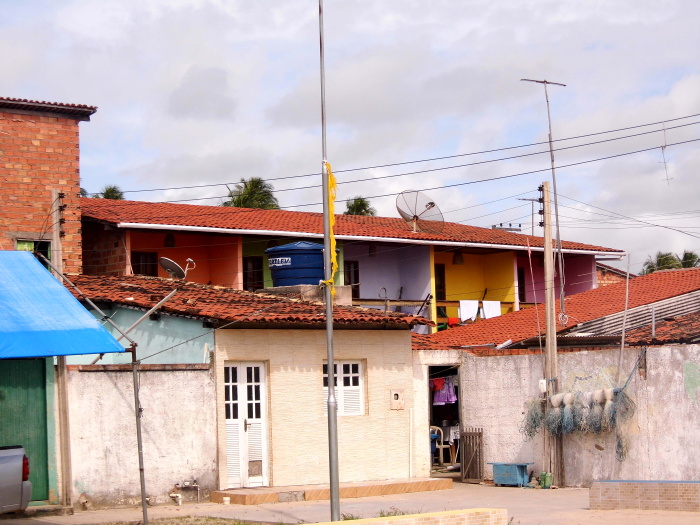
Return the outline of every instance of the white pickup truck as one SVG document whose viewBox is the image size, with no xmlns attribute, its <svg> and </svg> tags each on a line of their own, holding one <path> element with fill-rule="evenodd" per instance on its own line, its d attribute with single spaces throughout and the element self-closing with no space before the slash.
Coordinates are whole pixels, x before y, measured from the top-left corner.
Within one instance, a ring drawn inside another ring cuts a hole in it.
<svg viewBox="0 0 700 525">
<path fill-rule="evenodd" d="M 0 448 L 0 514 L 11 512 L 20 512 L 27 508 L 31 498 L 32 486 L 29 480 L 29 461 L 22 446 L 4 446 Z"/>
</svg>

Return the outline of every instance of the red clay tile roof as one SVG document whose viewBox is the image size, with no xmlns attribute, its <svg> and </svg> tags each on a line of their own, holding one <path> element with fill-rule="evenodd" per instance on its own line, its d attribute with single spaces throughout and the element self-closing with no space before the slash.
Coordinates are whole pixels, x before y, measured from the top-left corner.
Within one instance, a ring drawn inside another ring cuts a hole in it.
<svg viewBox="0 0 700 525">
<path fill-rule="evenodd" d="M 419 350 L 431 349 L 436 350 L 488 344 L 499 345 L 509 340 L 515 343 L 538 336 L 538 324 L 537 315 L 539 314 L 539 331 L 544 334 L 545 321 L 544 314 L 544 304 L 515 312 L 442 331 L 428 336 L 414 337 L 414 349 Z M 638 277 L 629 281 L 629 309 L 691 292 L 700 289 L 700 269 L 682 269 L 684 270 L 662 271 Z M 580 323 L 604 317 L 624 310 L 625 298 L 625 281 L 566 297 L 565 303 L 568 320 L 566 327 L 557 324 L 557 332 L 566 330 Z M 560 305 L 557 300 L 557 312 Z"/>
<path fill-rule="evenodd" d="M 700 312 L 696 312 L 656 323 L 655 334 L 652 338 L 651 325 L 644 326 L 630 331 L 626 334 L 625 339 L 628 344 L 637 346 L 646 345 L 679 344 L 697 342 L 700 338 Z"/>
<path fill-rule="evenodd" d="M 81 202 L 83 218 L 101 221 L 113 224 L 128 223 L 164 225 L 186 227 L 203 227 L 236 230 L 250 230 L 312 234 L 321 237 L 323 233 L 323 216 L 319 213 L 278 210 L 266 210 L 182 204 L 84 198 Z M 526 248 L 528 241 L 532 248 L 543 247 L 543 238 L 509 232 L 454 223 L 444 223 L 441 233 L 413 232 L 410 226 L 401 218 L 336 215 L 335 236 L 363 237 L 455 243 L 470 243 L 488 245 L 508 246 Z M 562 241 L 564 250 L 579 250 L 623 254 L 621 250 L 574 242 Z"/>
<path fill-rule="evenodd" d="M 79 104 L 38 101 L 25 99 L 0 97 L 0 109 L 11 109 L 27 111 L 44 112 L 63 114 L 69 117 L 80 117 L 80 120 L 89 120 L 89 116 L 96 112 L 97 107 Z"/>
<path fill-rule="evenodd" d="M 233 289 L 152 277 L 134 276 L 98 276 L 72 275 L 68 277 L 92 302 L 110 302 L 150 309 L 175 288 L 179 289 L 178 293 L 161 307 L 159 311 L 200 318 L 251 324 L 281 327 L 303 325 L 307 327 L 325 327 L 326 320 L 324 304 L 303 301 L 273 295 L 252 293 Z M 431 324 L 429 320 L 416 316 L 392 313 L 386 314 L 382 311 L 356 307 L 334 306 L 334 325 L 347 329 L 383 328 L 390 329 L 406 329 L 415 324 Z M 78 298 L 76 291 L 68 286 L 69 290 Z"/>
</svg>

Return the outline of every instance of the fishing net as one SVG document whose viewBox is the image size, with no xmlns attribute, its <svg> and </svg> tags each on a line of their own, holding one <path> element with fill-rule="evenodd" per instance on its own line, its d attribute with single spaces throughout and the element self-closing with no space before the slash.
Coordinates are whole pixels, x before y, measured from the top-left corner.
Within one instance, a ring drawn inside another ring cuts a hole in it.
<svg viewBox="0 0 700 525">
<path fill-rule="evenodd" d="M 553 407 L 546 412 L 544 421 L 545 425 L 549 432 L 555 435 L 562 435 L 562 421 L 563 417 L 561 408 L 557 407 Z"/>
<path fill-rule="evenodd" d="M 616 417 L 618 421 L 625 422 L 632 418 L 636 410 L 636 405 L 632 399 L 624 392 L 624 389 L 616 389 L 615 395 L 616 401 Z"/>
<path fill-rule="evenodd" d="M 596 433 L 600 433 L 602 429 L 603 413 L 603 407 L 598 403 L 594 402 L 589 412 L 587 420 L 587 424 L 589 432 Z"/>
<path fill-rule="evenodd" d="M 616 459 L 620 462 L 624 462 L 629 452 L 630 445 L 628 437 L 619 430 L 616 433 Z"/>
<path fill-rule="evenodd" d="M 520 430 L 526 441 L 532 439 L 537 434 L 543 423 L 543 416 L 541 402 L 538 398 L 532 398 L 527 404 L 527 408 L 524 419 L 521 425 Z"/>
</svg>

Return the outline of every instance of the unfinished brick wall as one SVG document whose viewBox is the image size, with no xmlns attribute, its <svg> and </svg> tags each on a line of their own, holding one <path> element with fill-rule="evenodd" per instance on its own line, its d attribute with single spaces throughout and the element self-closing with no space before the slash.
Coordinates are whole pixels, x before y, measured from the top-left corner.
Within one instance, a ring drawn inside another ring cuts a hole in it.
<svg viewBox="0 0 700 525">
<path fill-rule="evenodd" d="M 125 232 L 121 230 L 110 229 L 101 224 L 85 221 L 83 225 L 83 244 L 85 248 L 83 252 L 83 273 L 87 275 L 124 275 L 128 266 Z"/>
<path fill-rule="evenodd" d="M 79 138 L 78 121 L 85 117 L 51 116 L 48 112 L 20 110 L 5 108 L 0 104 L 0 214 L 0 250 L 15 250 L 19 241 L 51 241 L 53 233 L 52 194 L 53 189 L 63 194 L 61 204 L 65 206 L 61 213 L 64 222 L 60 225 L 62 253 L 52 244 L 52 259 L 61 258 L 65 272 L 80 272 L 82 265 L 81 240 L 81 221 L 79 201 L 80 180 L 79 175 Z"/>
</svg>

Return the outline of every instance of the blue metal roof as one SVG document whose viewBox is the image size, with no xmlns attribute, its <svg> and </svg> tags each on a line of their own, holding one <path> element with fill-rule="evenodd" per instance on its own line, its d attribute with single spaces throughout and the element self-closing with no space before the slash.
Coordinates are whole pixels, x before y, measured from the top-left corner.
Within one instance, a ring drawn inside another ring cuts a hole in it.
<svg viewBox="0 0 700 525">
<path fill-rule="evenodd" d="M 124 348 L 71 294 L 67 289 L 28 252 L 0 251 L 0 358 L 21 358 L 123 352 Z"/>
</svg>

